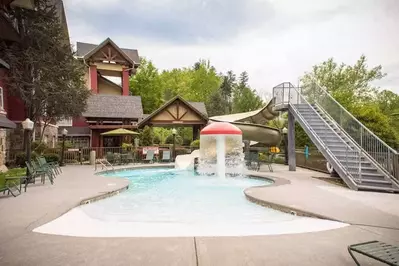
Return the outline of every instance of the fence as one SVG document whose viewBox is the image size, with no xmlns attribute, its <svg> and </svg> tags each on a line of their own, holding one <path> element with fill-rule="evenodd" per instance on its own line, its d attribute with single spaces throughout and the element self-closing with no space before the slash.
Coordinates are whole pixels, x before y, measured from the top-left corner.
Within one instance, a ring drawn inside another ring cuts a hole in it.
<svg viewBox="0 0 399 266">
<path fill-rule="evenodd" d="M 106 158 L 106 154 L 127 154 L 129 153 L 133 155 L 134 162 L 141 162 L 145 155 L 143 155 L 143 147 L 139 147 L 136 149 L 124 149 L 121 147 L 90 147 L 92 148 L 70 149 L 66 149 L 64 152 L 63 162 L 66 164 L 88 164 L 89 162 L 91 150 L 96 152 L 96 158 Z M 25 153 L 24 150 L 18 149 L 7 149 L 6 152 L 6 164 L 9 166 L 15 166 L 17 162 L 17 158 L 18 154 Z M 187 154 L 191 153 L 193 149 L 188 146 L 176 146 L 175 153 L 176 157 L 178 155 Z M 162 158 L 162 153 L 164 150 L 168 150 L 172 151 L 173 149 L 172 145 L 161 145 L 157 147 L 159 151 L 156 155 L 156 159 Z M 58 154 L 60 161 L 61 159 L 62 148 L 50 148 L 45 150 L 45 154 Z"/>
</svg>

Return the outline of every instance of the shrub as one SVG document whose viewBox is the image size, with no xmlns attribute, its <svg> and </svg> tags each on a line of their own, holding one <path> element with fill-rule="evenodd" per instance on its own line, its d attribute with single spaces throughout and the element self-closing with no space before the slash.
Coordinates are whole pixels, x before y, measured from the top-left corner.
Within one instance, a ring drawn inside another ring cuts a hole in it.
<svg viewBox="0 0 399 266">
<path fill-rule="evenodd" d="M 27 160 L 26 154 L 25 152 L 21 152 L 21 153 L 16 154 L 16 160 L 15 162 L 16 166 L 24 167 L 26 166 L 25 163 Z M 37 154 L 36 152 L 32 152 L 31 154 L 31 158 L 32 160 L 36 160 L 37 158 Z"/>
<path fill-rule="evenodd" d="M 146 125 L 141 133 L 140 138 L 140 145 L 143 146 L 151 146 L 153 141 L 154 135 L 153 137 L 153 132 L 151 128 L 147 126 Z"/>
<path fill-rule="evenodd" d="M 190 146 L 191 142 L 191 139 L 184 138 L 183 141 L 183 146 Z"/>
<path fill-rule="evenodd" d="M 74 148 L 74 144 L 70 141 L 65 141 L 64 148 L 65 146 L 65 150 L 69 149 Z M 62 140 L 57 142 L 57 146 L 60 148 L 62 148 L 62 145 L 63 141 Z"/>
<path fill-rule="evenodd" d="M 196 140 L 195 140 L 190 143 L 190 147 L 193 148 L 199 148 L 200 146 L 200 140 L 198 139 Z"/>
<path fill-rule="evenodd" d="M 176 156 L 180 155 L 184 155 L 192 153 L 191 152 L 191 151 L 190 149 L 182 148 L 176 148 L 175 153 L 176 151 Z"/>
<path fill-rule="evenodd" d="M 43 156 L 46 160 L 48 162 L 59 162 L 59 158 L 60 159 L 58 154 L 54 154 L 55 153 L 51 154 L 44 154 Z"/>
<path fill-rule="evenodd" d="M 176 134 L 175 141 L 176 141 L 176 145 L 180 145 L 178 146 L 182 145 L 183 141 L 183 138 L 181 136 L 177 135 Z M 165 140 L 165 144 L 173 144 L 173 136 L 172 134 L 168 136 Z"/>
<path fill-rule="evenodd" d="M 46 143 L 37 141 L 35 141 L 31 143 L 31 150 L 36 152 L 38 154 L 42 154 L 48 147 L 48 145 Z"/>
<path fill-rule="evenodd" d="M 133 148 L 133 144 L 129 143 L 122 143 L 122 149 L 125 151 L 129 151 Z"/>
<path fill-rule="evenodd" d="M 161 143 L 161 139 L 159 135 L 155 135 L 153 139 L 153 143 L 156 144 L 160 144 Z"/>
</svg>

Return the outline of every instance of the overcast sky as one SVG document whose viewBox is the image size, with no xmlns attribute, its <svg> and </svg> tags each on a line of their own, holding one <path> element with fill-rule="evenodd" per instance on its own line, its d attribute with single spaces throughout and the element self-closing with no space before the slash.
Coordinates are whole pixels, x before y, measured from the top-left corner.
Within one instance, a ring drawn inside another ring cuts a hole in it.
<svg viewBox="0 0 399 266">
<path fill-rule="evenodd" d="M 352 64 L 364 53 L 368 58 L 370 66 L 381 64 L 388 76 L 378 84 L 383 88 L 392 89 L 399 94 L 399 0 L 211 0 L 64 0 L 70 35 L 72 43 L 76 45 L 76 41 L 99 43 L 109 37 L 120 47 L 138 49 L 140 55 L 149 58 L 161 69 L 189 66 L 201 58 L 210 60 L 217 70 L 225 72 L 231 69 L 237 74 L 245 70 L 249 73 L 249 84 L 262 94 L 271 90 L 273 86 L 284 81 L 297 82 L 299 77 L 314 65 L 334 56 L 336 61 Z"/>
</svg>

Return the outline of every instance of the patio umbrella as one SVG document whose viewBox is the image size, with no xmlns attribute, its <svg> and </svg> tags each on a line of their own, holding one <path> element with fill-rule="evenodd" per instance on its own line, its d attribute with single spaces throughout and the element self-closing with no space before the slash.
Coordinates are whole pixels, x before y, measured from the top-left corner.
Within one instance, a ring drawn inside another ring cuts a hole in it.
<svg viewBox="0 0 399 266">
<path fill-rule="evenodd" d="M 102 136 L 120 136 L 135 135 L 139 135 L 139 133 L 129 130 L 123 128 L 119 128 L 119 129 L 112 130 L 107 132 L 101 133 Z"/>
</svg>

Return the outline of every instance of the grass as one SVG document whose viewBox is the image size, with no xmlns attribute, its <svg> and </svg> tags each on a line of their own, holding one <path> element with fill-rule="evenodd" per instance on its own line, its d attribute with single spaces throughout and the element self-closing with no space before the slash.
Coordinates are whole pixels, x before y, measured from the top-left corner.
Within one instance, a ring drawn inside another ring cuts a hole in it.
<svg viewBox="0 0 399 266">
<path fill-rule="evenodd" d="M 12 168 L 14 169 L 9 169 L 9 171 L 5 172 L 0 172 L 0 188 L 3 188 L 5 185 L 5 178 L 8 177 L 18 177 L 25 176 L 26 174 L 26 168 Z M 19 180 L 15 180 L 15 183 L 18 184 L 19 184 Z"/>
</svg>

